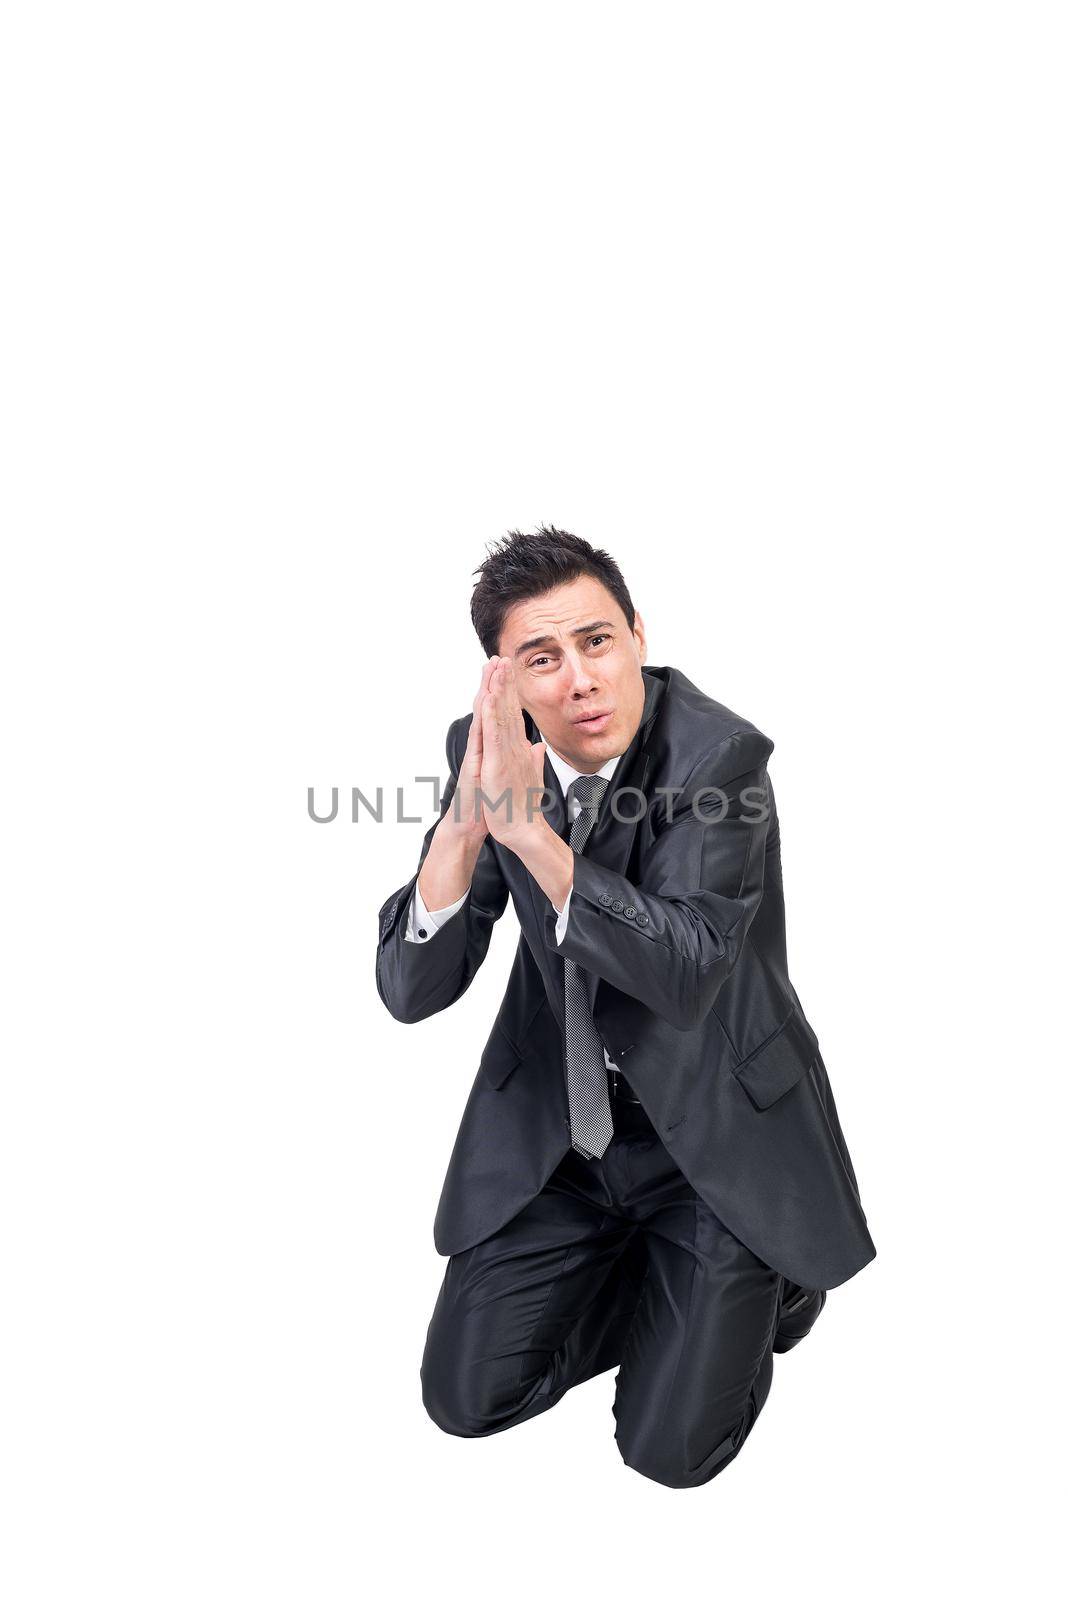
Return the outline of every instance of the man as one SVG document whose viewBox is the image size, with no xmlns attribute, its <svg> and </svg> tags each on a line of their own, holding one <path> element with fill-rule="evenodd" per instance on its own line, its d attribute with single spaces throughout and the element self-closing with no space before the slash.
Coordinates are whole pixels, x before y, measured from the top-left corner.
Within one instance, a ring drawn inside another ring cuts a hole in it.
<svg viewBox="0 0 1068 1600">
<path fill-rule="evenodd" d="M 663 1485 L 685 1488 L 709 1481 L 737 1455 L 768 1395 L 774 1358 L 806 1335 L 834 1288 L 875 1256 L 818 1042 L 788 977 L 777 815 L 766 764 L 773 742 L 672 668 L 646 668 L 646 629 L 612 557 L 553 527 L 506 537 L 481 566 L 470 609 L 487 660 L 472 711 L 448 729 L 449 780 L 414 877 L 381 908 L 377 965 L 378 992 L 395 1019 L 415 1023 L 453 1004 L 470 985 L 510 895 L 523 931 L 513 969 L 462 1119 L 435 1219 L 435 1246 L 450 1258 L 429 1327 L 421 1375 L 425 1407 L 443 1430 L 469 1438 L 497 1432 L 550 1408 L 572 1386 L 616 1366 L 616 1441 L 626 1464 Z"/>
</svg>

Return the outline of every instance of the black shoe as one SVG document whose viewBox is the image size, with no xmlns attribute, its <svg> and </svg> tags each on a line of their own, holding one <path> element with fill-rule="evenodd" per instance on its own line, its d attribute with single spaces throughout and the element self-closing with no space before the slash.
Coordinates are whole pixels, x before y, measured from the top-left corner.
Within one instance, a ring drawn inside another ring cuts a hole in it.
<svg viewBox="0 0 1068 1600">
<path fill-rule="evenodd" d="M 787 1282 L 784 1288 L 784 1295 L 773 1345 L 773 1353 L 784 1353 L 790 1350 L 806 1336 L 821 1312 L 826 1301 L 826 1289 L 803 1290 Z"/>
</svg>

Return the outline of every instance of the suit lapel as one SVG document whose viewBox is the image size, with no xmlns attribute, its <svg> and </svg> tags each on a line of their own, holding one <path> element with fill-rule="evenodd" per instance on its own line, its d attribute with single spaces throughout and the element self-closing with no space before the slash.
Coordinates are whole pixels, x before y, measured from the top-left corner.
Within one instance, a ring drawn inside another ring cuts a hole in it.
<svg viewBox="0 0 1068 1600">
<path fill-rule="evenodd" d="M 570 830 L 569 820 L 567 816 L 567 804 L 558 775 L 547 753 L 544 762 L 544 786 L 547 792 L 545 816 L 546 820 L 558 835 L 566 840 Z"/>
</svg>

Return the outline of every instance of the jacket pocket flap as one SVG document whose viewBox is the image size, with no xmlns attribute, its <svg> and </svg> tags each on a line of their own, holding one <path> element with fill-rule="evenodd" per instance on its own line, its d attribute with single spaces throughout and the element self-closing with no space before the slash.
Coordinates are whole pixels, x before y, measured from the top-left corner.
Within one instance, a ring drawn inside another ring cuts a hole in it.
<svg viewBox="0 0 1068 1600">
<path fill-rule="evenodd" d="M 817 1045 L 811 1027 L 794 1011 L 775 1033 L 734 1070 L 734 1074 L 756 1109 L 765 1110 L 777 1101 L 805 1076 L 815 1059 Z"/>
<path fill-rule="evenodd" d="M 499 1026 L 495 1024 L 481 1058 L 480 1070 L 494 1088 L 500 1088 L 519 1063 L 521 1056 Z"/>
</svg>

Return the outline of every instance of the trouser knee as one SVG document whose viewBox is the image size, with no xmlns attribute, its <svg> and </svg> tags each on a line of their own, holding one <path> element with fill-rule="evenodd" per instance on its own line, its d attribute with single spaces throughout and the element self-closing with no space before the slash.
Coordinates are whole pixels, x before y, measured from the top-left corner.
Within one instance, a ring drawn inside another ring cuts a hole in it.
<svg viewBox="0 0 1068 1600">
<path fill-rule="evenodd" d="M 450 1365 L 438 1358 L 428 1346 L 420 1372 L 423 1405 L 432 1421 L 444 1432 L 461 1437 L 482 1437 L 508 1424 L 489 1414 L 484 1397 L 459 1367 Z"/>
<path fill-rule="evenodd" d="M 483 1437 L 506 1429 L 542 1407 L 534 1391 L 539 1387 L 540 1375 L 535 1373 L 526 1382 L 518 1383 L 509 1363 L 502 1363 L 496 1381 L 487 1375 L 496 1363 L 488 1362 L 460 1363 L 448 1340 L 435 1342 L 432 1330 L 425 1349 L 420 1373 L 424 1408 L 435 1424 L 445 1432 L 461 1437 Z"/>
<path fill-rule="evenodd" d="M 674 1489 L 692 1488 L 705 1484 L 730 1464 L 740 1448 L 749 1428 L 748 1419 L 743 1419 L 708 1455 L 694 1464 L 690 1463 L 685 1449 L 680 1441 L 662 1437 L 650 1444 L 629 1446 L 617 1437 L 617 1444 L 624 1463 L 633 1470 L 659 1484 Z"/>
<path fill-rule="evenodd" d="M 730 1465 L 744 1444 L 767 1398 L 772 1374 L 772 1352 L 769 1345 L 740 1416 L 728 1417 L 718 1425 L 709 1424 L 706 1434 L 713 1442 L 703 1455 L 695 1457 L 691 1417 L 681 1415 L 672 1426 L 672 1419 L 661 1417 L 651 1428 L 640 1421 L 633 1427 L 617 1426 L 616 1443 L 625 1464 L 642 1475 L 669 1488 L 690 1488 L 705 1484 Z"/>
</svg>

